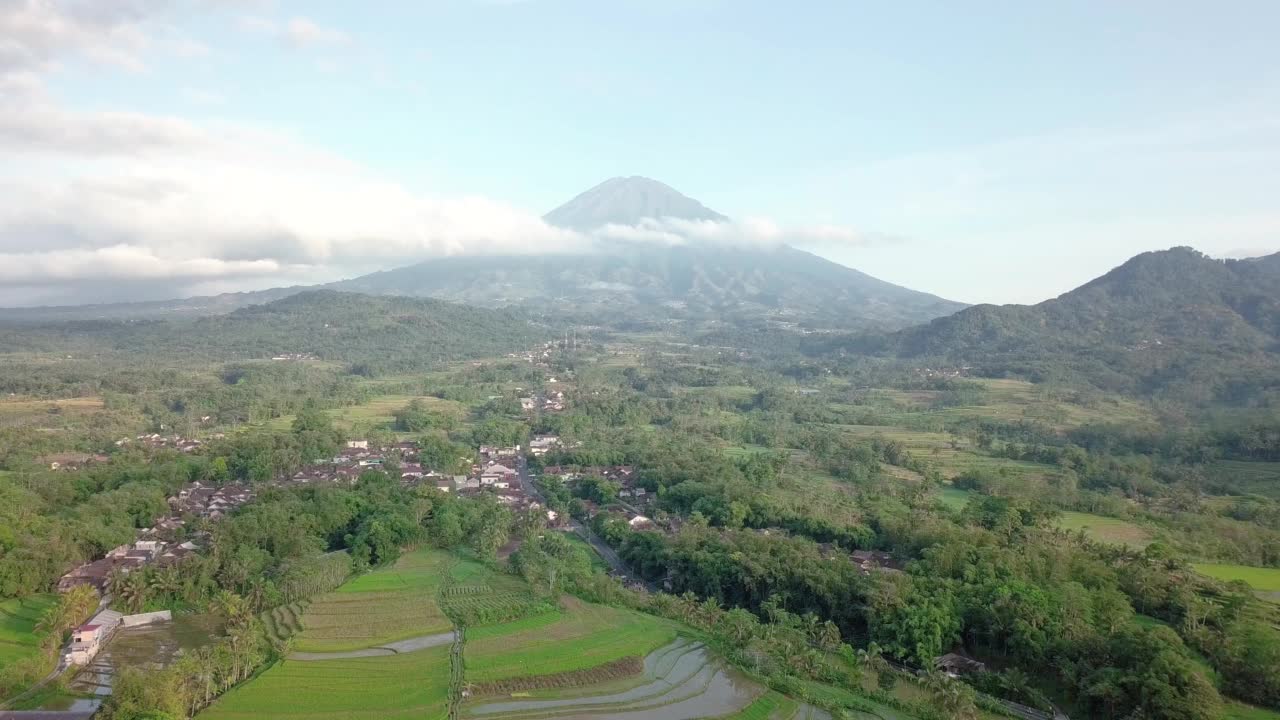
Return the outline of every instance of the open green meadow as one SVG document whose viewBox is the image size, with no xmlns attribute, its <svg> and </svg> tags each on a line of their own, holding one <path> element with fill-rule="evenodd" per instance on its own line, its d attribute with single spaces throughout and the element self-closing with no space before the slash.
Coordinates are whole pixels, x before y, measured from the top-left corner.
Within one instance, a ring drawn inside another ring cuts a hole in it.
<svg viewBox="0 0 1280 720">
<path fill-rule="evenodd" d="M 947 486 L 942 489 L 939 495 L 940 502 L 949 508 L 956 510 L 962 510 L 967 505 L 973 491 Z"/>
<path fill-rule="evenodd" d="M 565 608 L 506 623 L 468 629 L 465 652 L 468 681 L 478 683 L 583 670 L 630 657 L 640 657 L 676 639 L 676 624 L 635 612 L 567 600 Z"/>
<path fill-rule="evenodd" d="M 1196 563 L 1192 566 L 1199 572 L 1210 577 L 1227 582 L 1238 580 L 1244 581 L 1253 589 L 1261 592 L 1270 593 L 1280 592 L 1280 569 L 1245 566 L 1241 565 L 1206 563 Z"/>
<path fill-rule="evenodd" d="M 1007 422 L 1024 420 L 1040 422 L 1060 430 L 1091 423 L 1122 423 L 1128 425 L 1151 425 L 1155 418 L 1148 408 L 1135 401 L 1114 397 L 1078 398 L 1050 387 L 1013 379 L 968 378 L 963 382 L 979 384 L 983 389 L 981 397 L 976 404 L 942 407 L 938 404 L 945 394 L 940 391 L 910 391 L 882 390 L 876 392 L 902 409 L 904 416 L 924 416 L 940 419 L 980 418 Z"/>
<path fill-rule="evenodd" d="M 1220 460 L 1211 464 L 1206 469 L 1206 476 L 1213 480 L 1231 482 L 1238 492 L 1256 494 L 1280 499 L 1280 462 L 1265 462 Z"/>
<path fill-rule="evenodd" d="M 403 556 L 393 567 L 376 570 L 346 583 L 335 591 L 319 597 L 307 607 L 301 618 L 302 632 L 295 640 L 295 649 L 302 652 L 338 652 L 374 647 L 387 643 L 450 630 L 453 626 L 437 602 L 437 594 L 451 555 L 437 550 L 419 550 Z"/>
<path fill-rule="evenodd" d="M 979 452 L 967 441 L 958 439 L 949 433 L 917 430 L 894 426 L 866 425 L 837 425 L 832 426 L 861 440 L 881 439 L 900 442 L 917 459 L 923 461 L 939 471 L 945 478 L 952 478 L 971 470 L 1008 473 L 1011 477 L 1040 480 L 1057 474 L 1057 468 L 1047 465 L 992 456 Z"/>
<path fill-rule="evenodd" d="M 35 629 L 45 611 L 56 601 L 52 595 L 39 595 L 23 599 L 11 599 L 0 602 L 0 666 L 38 654 L 41 638 Z"/>
<path fill-rule="evenodd" d="M 378 429 L 389 430 L 393 429 L 396 412 L 404 408 L 415 400 L 421 401 L 429 411 L 445 415 L 451 415 L 460 419 L 465 417 L 467 407 L 459 402 L 428 396 L 391 394 L 377 396 L 362 404 L 332 409 L 326 411 L 334 420 L 336 426 L 343 430 Z M 278 430 L 287 430 L 292 424 L 295 416 L 285 415 L 267 422 L 267 427 Z"/>
<path fill-rule="evenodd" d="M 1143 528 L 1131 522 L 1120 519 L 1086 513 L 1068 511 L 1062 513 L 1057 526 L 1067 530 L 1083 530 L 1095 541 L 1124 545 L 1139 549 L 1146 547 L 1152 540 L 1151 534 Z"/>
<path fill-rule="evenodd" d="M 261 718 L 285 718 L 293 720 L 428 720 L 447 717 L 450 670 L 449 647 L 443 646 L 392 656 L 306 662 L 294 660 L 275 665 L 255 679 L 228 693 L 200 715 L 201 720 L 257 720 Z"/>
</svg>

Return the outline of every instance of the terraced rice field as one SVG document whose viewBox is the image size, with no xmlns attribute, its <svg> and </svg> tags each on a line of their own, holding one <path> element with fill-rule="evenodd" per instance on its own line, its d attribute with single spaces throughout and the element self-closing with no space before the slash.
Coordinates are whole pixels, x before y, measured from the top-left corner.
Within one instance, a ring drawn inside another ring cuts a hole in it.
<svg viewBox="0 0 1280 720">
<path fill-rule="evenodd" d="M 1096 541 L 1129 546 L 1136 549 L 1142 549 L 1151 543 L 1153 538 L 1147 530 L 1133 523 L 1121 519 L 1079 512 L 1064 512 L 1058 523 L 1059 527 L 1069 530 L 1083 530 Z"/>
<path fill-rule="evenodd" d="M 449 673 L 449 647 L 443 646 L 410 653 L 379 657 L 308 662 L 290 661 L 273 666 L 256 679 L 230 692 L 198 716 L 201 720 L 258 720 L 264 718 L 298 720 L 434 720 L 447 717 Z"/>
<path fill-rule="evenodd" d="M 261 613 L 260 617 L 263 623 L 267 636 L 273 640 L 280 641 L 297 634 L 302 630 L 301 618 L 304 613 L 306 604 L 302 603 L 294 603 Z"/>
<path fill-rule="evenodd" d="M 623 720 L 688 720 L 717 717 L 745 717 L 754 720 L 801 718 L 830 719 L 825 713 L 811 715 L 808 708 L 800 715 L 800 705 L 775 693 L 768 693 L 716 659 L 699 643 L 681 638 L 646 654 L 639 673 L 628 679 L 610 682 L 606 679 L 582 687 L 568 686 L 521 693 L 500 699 L 494 696 L 473 698 L 464 708 L 463 714 L 473 719 L 516 720 L 563 717 Z"/>
<path fill-rule="evenodd" d="M 641 657 L 676 639 L 676 624 L 638 613 L 569 600 L 567 609 L 535 615 L 511 622 L 468 629 L 465 651 L 467 680 L 475 684 L 584 670 L 631 657 Z"/>
<path fill-rule="evenodd" d="M 440 604 L 443 611 L 461 625 L 472 625 L 514 620 L 545 605 L 534 596 L 525 582 L 519 578 L 496 572 L 473 560 L 462 559 L 449 568 L 447 581 L 440 592 Z"/>
<path fill-rule="evenodd" d="M 55 601 L 54 597 L 49 595 L 39 595 L 30 598 L 6 600 L 0 603 L 0 666 L 38 654 L 41 637 L 34 630 L 44 613 Z"/>
<path fill-rule="evenodd" d="M 302 652 L 339 652 L 375 647 L 406 639 L 451 631 L 453 625 L 436 601 L 444 572 L 451 560 L 448 554 L 434 550 L 420 550 L 404 556 L 393 567 L 377 570 L 348 582 L 335 591 L 319 597 L 307 607 L 301 619 L 303 631 L 295 640 L 295 650 Z"/>
</svg>

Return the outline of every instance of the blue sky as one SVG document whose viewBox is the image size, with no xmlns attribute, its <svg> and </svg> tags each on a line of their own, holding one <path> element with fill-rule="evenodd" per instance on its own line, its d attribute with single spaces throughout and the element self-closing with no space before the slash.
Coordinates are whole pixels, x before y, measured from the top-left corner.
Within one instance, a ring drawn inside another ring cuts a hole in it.
<svg viewBox="0 0 1280 720">
<path fill-rule="evenodd" d="M 451 0 L 396 3 L 119 0 L 118 4 L 16 0 L 0 10 L 0 32 L 17 39 L 21 53 L 0 57 L 0 100 L 27 119 L 0 131 L 10 207 L 0 206 L 0 254 L 33 261 L 30 275 L 0 270 L 0 303 L 51 301 L 109 281 L 141 279 L 151 294 L 232 289 L 334 277 L 436 254 L 563 246 L 567 239 L 531 225 L 540 214 L 609 176 L 640 174 L 658 179 L 735 218 L 766 218 L 788 227 L 837 226 L 849 232 L 812 250 L 892 282 L 969 302 L 1036 302 L 1063 292 L 1143 251 L 1187 244 L 1219 257 L 1280 251 L 1280 51 L 1274 41 L 1280 6 L 1269 2 L 875 3 L 833 2 L 619 2 Z M 169 188 L 161 203 L 145 202 L 142 189 Z M 107 278 L 86 278 L 74 268 L 102 268 Z M 116 203 L 126 179 L 131 204 Z"/>
</svg>

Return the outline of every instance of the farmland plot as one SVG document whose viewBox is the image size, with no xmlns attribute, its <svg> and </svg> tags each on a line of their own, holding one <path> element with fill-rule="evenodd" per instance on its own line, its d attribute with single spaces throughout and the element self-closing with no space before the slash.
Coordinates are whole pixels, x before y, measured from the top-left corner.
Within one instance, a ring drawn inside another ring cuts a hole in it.
<svg viewBox="0 0 1280 720">
<path fill-rule="evenodd" d="M 375 647 L 410 638 L 447 632 L 452 629 L 452 624 L 437 603 L 437 593 L 450 557 L 447 553 L 433 550 L 420 550 L 402 557 L 393 567 L 377 570 L 347 583 L 335 591 L 319 597 L 307 607 L 301 618 L 303 630 L 295 642 L 295 649 L 304 652 L 341 652 Z"/>
</svg>

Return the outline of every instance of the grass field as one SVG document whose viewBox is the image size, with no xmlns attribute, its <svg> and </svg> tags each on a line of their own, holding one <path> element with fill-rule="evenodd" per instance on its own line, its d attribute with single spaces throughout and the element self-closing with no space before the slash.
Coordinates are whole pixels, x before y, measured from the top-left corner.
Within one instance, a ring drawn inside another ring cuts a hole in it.
<svg viewBox="0 0 1280 720">
<path fill-rule="evenodd" d="M 611 568 L 608 564 L 599 554 L 594 547 L 579 535 L 573 532 L 566 532 L 562 534 L 571 544 L 579 548 L 585 552 L 593 568 L 597 568 L 607 572 Z"/>
<path fill-rule="evenodd" d="M 1205 471 L 1210 478 L 1230 480 L 1242 492 L 1256 494 L 1280 499 L 1280 462 L 1227 461 L 1213 462 Z"/>
<path fill-rule="evenodd" d="M 965 380 L 982 385 L 985 392 L 979 404 L 939 408 L 934 406 L 943 394 L 937 391 L 920 391 L 908 392 L 891 390 L 879 391 L 885 397 L 913 414 L 939 418 L 983 418 L 1004 421 L 1028 420 L 1041 422 L 1059 429 L 1075 427 L 1089 423 L 1122 423 L 1128 425 L 1149 425 L 1155 421 L 1151 410 L 1136 402 L 1112 397 L 1097 398 L 1079 403 L 1069 395 L 1040 385 L 1013 379 L 984 379 L 974 378 Z"/>
<path fill-rule="evenodd" d="M 939 498 L 940 502 L 949 508 L 956 510 L 962 510 L 967 504 L 973 492 L 948 486 L 943 488 L 940 493 Z"/>
<path fill-rule="evenodd" d="M 43 413 L 48 414 L 64 413 L 69 414 L 85 414 L 104 409 L 104 403 L 101 397 L 82 397 L 84 398 L 50 399 L 8 398 L 0 400 L 0 416 L 26 415 Z"/>
<path fill-rule="evenodd" d="M 429 720 L 446 717 L 449 679 L 449 647 L 438 647 L 406 654 L 383 657 L 308 662 L 290 661 L 274 666 L 252 681 L 230 692 L 198 716 L 201 720 L 256 720 L 260 718 L 287 718 L 293 720 Z"/>
<path fill-rule="evenodd" d="M 1238 580 L 1242 580 L 1255 590 L 1269 593 L 1280 592 L 1280 569 L 1274 568 L 1265 568 L 1237 565 L 1205 563 L 1197 563 L 1192 566 L 1199 572 L 1210 577 L 1227 582 Z"/>
<path fill-rule="evenodd" d="M 799 703 L 774 691 L 770 691 L 762 695 L 755 700 L 745 709 L 728 717 L 726 720 L 786 720 L 794 717 L 799 707 Z"/>
<path fill-rule="evenodd" d="M 1227 700 L 1225 704 L 1223 716 L 1224 720 L 1280 720 L 1280 712 L 1264 708 L 1248 705 L 1240 702 Z"/>
<path fill-rule="evenodd" d="M 1138 549 L 1145 548 L 1152 540 L 1150 533 L 1142 527 L 1121 519 L 1085 513 L 1068 511 L 1063 513 L 1058 523 L 1059 527 L 1069 530 L 1083 530 L 1096 541 L 1125 545 Z"/>
<path fill-rule="evenodd" d="M 52 595 L 40 595 L 21 600 L 13 599 L 0 602 L 0 666 L 37 654 L 39 650 L 40 636 L 35 632 L 35 628 L 45 611 L 56 601 Z"/>
<path fill-rule="evenodd" d="M 373 571 L 348 582 L 335 591 L 319 597 L 307 607 L 301 618 L 302 630 L 295 642 L 295 649 L 302 652 L 335 652 L 374 647 L 386 643 L 450 630 L 453 626 L 436 601 L 437 593 L 450 560 L 449 554 L 433 550 L 420 550 L 403 556 L 393 567 Z"/>
<path fill-rule="evenodd" d="M 902 443 L 914 458 L 925 462 L 937 469 L 945 478 L 953 478 L 969 470 L 979 470 L 1008 473 L 1011 477 L 1026 479 L 1045 479 L 1057 473 L 1057 469 L 1051 466 L 990 456 L 978 452 L 966 441 L 960 440 L 957 447 L 951 446 L 955 438 L 949 433 L 918 430 L 895 426 L 863 425 L 838 425 L 832 426 L 862 440 L 869 440 L 877 437 Z"/>
<path fill-rule="evenodd" d="M 567 600 L 565 609 L 524 618 L 513 622 L 468 629 L 465 652 L 468 681 L 480 683 L 512 678 L 554 674 L 591 668 L 628 657 L 642 656 L 672 641 L 677 635 L 675 624 L 639 613 Z"/>
<path fill-rule="evenodd" d="M 452 414 L 460 419 L 465 417 L 466 407 L 461 403 L 429 396 L 399 395 L 381 395 L 373 398 L 367 403 L 328 410 L 326 411 L 334 420 L 337 427 L 344 430 L 365 429 L 393 429 L 395 413 L 416 399 L 421 400 L 430 411 L 445 414 Z M 274 419 L 267 423 L 268 427 L 279 430 L 289 429 L 295 416 L 287 415 Z"/>
</svg>

